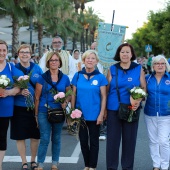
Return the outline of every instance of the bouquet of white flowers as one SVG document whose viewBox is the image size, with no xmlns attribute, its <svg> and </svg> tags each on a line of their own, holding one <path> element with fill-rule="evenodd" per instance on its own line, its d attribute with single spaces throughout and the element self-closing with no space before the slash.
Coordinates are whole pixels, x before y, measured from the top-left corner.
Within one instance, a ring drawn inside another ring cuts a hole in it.
<svg viewBox="0 0 170 170">
<path fill-rule="evenodd" d="M 139 105 L 143 98 L 147 96 L 146 92 L 140 87 L 135 87 L 131 89 L 130 92 L 130 96 L 131 94 L 130 98 L 131 106 L 129 106 L 130 111 L 131 110 L 128 118 L 128 122 L 132 122 L 132 118 L 135 111 L 134 112 L 133 108 L 135 105 Z"/>
<path fill-rule="evenodd" d="M 135 87 L 131 89 L 130 92 L 131 95 L 134 100 L 138 99 L 142 99 L 142 98 L 146 97 L 146 93 L 142 88 L 138 87 Z"/>
<path fill-rule="evenodd" d="M 10 81 L 9 77 L 8 79 L 6 75 L 0 75 L 0 88 L 5 89 L 8 85 L 9 87 Z"/>
<path fill-rule="evenodd" d="M 5 90 L 10 84 L 10 79 L 6 77 L 8 76 L 5 75 L 0 75 L 0 96 L 2 96 Z"/>
</svg>

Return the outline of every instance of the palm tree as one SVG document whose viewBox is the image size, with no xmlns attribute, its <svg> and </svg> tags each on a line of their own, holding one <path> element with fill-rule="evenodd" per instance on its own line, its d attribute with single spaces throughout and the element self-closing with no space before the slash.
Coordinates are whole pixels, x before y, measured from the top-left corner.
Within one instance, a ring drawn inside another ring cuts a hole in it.
<svg viewBox="0 0 170 170">
<path fill-rule="evenodd" d="M 6 0 L 2 2 L 0 2 L 0 6 L 5 10 L 0 10 L 0 14 L 3 15 L 10 15 L 12 19 L 12 54 L 14 57 L 16 53 L 18 48 L 19 42 L 19 33 L 18 35 L 19 27 L 19 20 L 23 17 L 25 17 L 25 14 L 21 6 L 20 5 L 18 0 Z"/>
</svg>

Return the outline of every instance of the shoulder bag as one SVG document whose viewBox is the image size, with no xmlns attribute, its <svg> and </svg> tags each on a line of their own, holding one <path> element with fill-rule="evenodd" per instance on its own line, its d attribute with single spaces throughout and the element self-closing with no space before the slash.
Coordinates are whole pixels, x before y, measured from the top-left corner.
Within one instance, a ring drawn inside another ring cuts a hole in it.
<svg viewBox="0 0 170 170">
<path fill-rule="evenodd" d="M 48 108 L 48 121 L 51 123 L 61 123 L 65 121 L 65 113 L 63 109 L 61 108 L 54 108 L 52 109 Z M 53 85 L 51 81 L 46 80 L 46 76 L 43 76 L 44 74 L 42 76 L 46 82 L 47 83 L 51 85 L 53 89 L 57 92 L 58 91 L 56 86 Z M 46 95 L 47 107 L 48 107 L 47 93 Z M 61 78 L 62 77 L 60 77 L 57 83 L 58 84 Z"/>
</svg>

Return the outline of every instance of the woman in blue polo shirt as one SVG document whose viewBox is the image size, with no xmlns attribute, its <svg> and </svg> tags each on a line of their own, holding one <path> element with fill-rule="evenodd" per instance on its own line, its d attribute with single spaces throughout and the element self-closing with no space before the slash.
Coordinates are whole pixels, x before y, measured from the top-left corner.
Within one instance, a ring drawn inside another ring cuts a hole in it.
<svg viewBox="0 0 170 170">
<path fill-rule="evenodd" d="M 10 118 L 13 116 L 14 97 L 14 95 L 16 95 L 20 90 L 20 89 L 16 87 L 14 88 L 10 88 L 10 87 L 5 90 L 0 88 L 0 128 L 0 170 L 2 170 L 2 163 L 7 147 L 7 132 Z M 20 71 L 12 64 L 6 62 L 6 59 L 8 46 L 6 42 L 2 40 L 0 40 L 0 75 L 6 75 L 10 80 L 11 84 L 13 84 L 13 76 L 19 76 L 23 75 L 21 71 Z"/>
<path fill-rule="evenodd" d="M 109 84 L 107 88 L 108 89 L 107 108 L 107 145 L 106 149 L 107 165 L 107 170 L 117 170 L 119 162 L 119 152 L 121 137 L 122 139 L 122 147 L 121 162 L 122 170 L 133 170 L 134 158 L 138 126 L 138 121 L 130 123 L 124 120 L 118 118 L 119 100 L 118 101 L 117 85 L 119 90 L 120 96 L 120 102 L 126 104 L 130 104 L 130 94 L 128 90 L 133 88 L 135 86 L 139 86 L 146 90 L 146 85 L 144 73 L 142 66 L 132 61 L 136 59 L 136 56 L 133 47 L 127 43 L 122 43 L 118 48 L 114 57 L 114 60 L 119 62 L 116 64 L 111 66 L 108 72 L 107 79 L 108 77 Z M 139 105 L 136 105 L 134 109 L 138 109 Z"/>
<path fill-rule="evenodd" d="M 65 93 L 71 89 L 70 84 L 70 82 L 68 76 L 64 74 L 58 69 L 62 67 L 62 60 L 58 52 L 50 52 L 47 54 L 46 65 L 46 66 L 49 70 L 45 72 L 42 76 L 40 76 L 36 85 L 35 115 L 38 117 L 38 124 L 40 131 L 40 142 L 38 150 L 38 156 L 37 160 L 39 165 L 37 166 L 39 167 L 34 169 L 37 170 L 43 170 L 44 164 L 45 159 L 49 143 L 52 142 L 51 146 L 52 158 L 52 163 L 51 170 L 58 170 L 59 157 L 61 148 L 61 134 L 64 121 L 60 123 L 50 123 L 48 120 L 48 114 L 47 112 L 48 108 L 57 108 L 61 109 L 61 108 L 65 109 L 67 104 L 69 101 L 71 97 L 68 96 L 66 100 L 63 104 L 54 101 L 54 95 L 51 90 Z"/>
<path fill-rule="evenodd" d="M 102 124 L 104 115 L 104 112 L 106 104 L 106 86 L 108 83 L 106 77 L 97 70 L 95 70 L 95 66 L 96 66 L 99 60 L 96 51 L 92 50 L 88 50 L 83 54 L 82 59 L 85 65 L 85 68 L 81 71 L 75 74 L 72 81 L 73 88 L 73 92 L 77 95 L 72 95 L 72 108 L 77 107 L 75 108 L 80 108 L 82 111 L 83 116 L 84 120 L 80 126 L 79 133 L 80 142 L 82 153 L 84 158 L 85 168 L 84 170 L 92 170 L 96 168 L 98 159 L 99 143 L 99 132 L 100 124 Z"/>
<path fill-rule="evenodd" d="M 169 72 L 169 65 L 166 59 L 163 55 L 159 55 L 155 57 L 153 57 L 151 67 L 153 73 L 150 75 L 146 75 L 147 89 L 148 94 L 147 98 L 144 111 L 145 115 L 145 120 L 148 132 L 149 142 L 150 152 L 153 163 L 153 170 L 159 170 L 160 168 L 163 170 L 168 170 L 169 166 L 169 160 L 170 156 L 169 149 L 169 143 L 170 121 L 170 76 L 168 72 Z"/>
</svg>

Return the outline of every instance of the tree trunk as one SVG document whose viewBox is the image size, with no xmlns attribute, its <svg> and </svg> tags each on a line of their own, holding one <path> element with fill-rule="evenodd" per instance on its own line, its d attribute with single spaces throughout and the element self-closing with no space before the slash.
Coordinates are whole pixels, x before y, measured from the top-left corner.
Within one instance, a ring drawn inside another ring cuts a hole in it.
<svg viewBox="0 0 170 170">
<path fill-rule="evenodd" d="M 12 56 L 14 57 L 16 54 L 18 49 L 19 43 L 19 33 L 18 35 L 19 29 L 19 20 L 17 18 L 16 19 L 14 15 L 12 15 Z"/>
<path fill-rule="evenodd" d="M 38 45 L 39 53 L 39 57 L 42 57 L 43 53 L 43 46 L 42 42 L 43 36 L 43 25 L 39 23 L 38 26 Z"/>
</svg>

